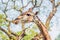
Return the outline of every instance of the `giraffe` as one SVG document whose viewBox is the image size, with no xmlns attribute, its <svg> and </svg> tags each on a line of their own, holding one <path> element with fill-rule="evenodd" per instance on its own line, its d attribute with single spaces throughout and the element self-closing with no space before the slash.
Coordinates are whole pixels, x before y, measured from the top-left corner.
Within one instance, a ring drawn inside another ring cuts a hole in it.
<svg viewBox="0 0 60 40">
<path fill-rule="evenodd" d="M 44 40 L 51 40 L 51 39 L 46 27 L 41 21 L 38 17 L 38 15 L 37 17 L 38 12 L 34 13 L 32 12 L 32 8 L 29 9 L 29 10 L 23 13 L 15 19 L 13 23 L 18 24 L 21 19 L 22 19 L 23 22 L 35 22 L 33 23 L 37 24 L 38 27 L 41 32 L 41 33 L 44 38 Z M 40 40 L 38 39 L 37 39 L 35 40 Z"/>
</svg>

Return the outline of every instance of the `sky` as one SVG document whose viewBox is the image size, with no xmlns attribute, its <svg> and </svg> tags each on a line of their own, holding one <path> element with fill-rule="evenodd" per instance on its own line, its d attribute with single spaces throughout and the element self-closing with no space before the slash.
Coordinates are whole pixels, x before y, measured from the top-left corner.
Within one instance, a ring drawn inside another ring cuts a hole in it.
<svg viewBox="0 0 60 40">
<path fill-rule="evenodd" d="M 13 1 L 12 0 L 10 0 L 9 3 L 8 0 L 3 0 L 2 1 L 0 0 L 0 13 L 4 14 L 3 10 L 4 11 L 5 8 L 8 1 L 8 4 L 6 9 L 8 10 L 5 12 L 8 17 L 7 19 L 11 21 L 11 20 L 13 20 L 16 18 L 22 13 L 16 10 L 19 10 L 23 6 L 27 5 L 27 4 L 30 0 L 28 1 L 28 0 L 23 0 L 23 5 L 22 5 L 21 0 L 13 0 Z M 60 34 L 60 6 L 57 8 L 57 11 L 54 17 L 52 19 L 50 23 L 50 29 L 51 31 L 49 31 L 49 34 L 50 34 L 52 40 L 55 40 L 55 38 Z M 46 20 L 49 15 L 49 14 L 51 11 L 52 10 L 52 3 L 49 0 L 43 0 L 43 2 L 42 5 L 39 8 L 34 8 L 33 12 L 39 11 L 38 17 L 41 19 L 42 22 L 45 24 Z M 22 30 L 20 26 L 21 26 L 21 23 L 17 24 L 17 25 L 13 24 L 12 22 L 10 26 L 11 26 L 11 29 L 14 32 L 20 31 Z M 29 3 L 29 5 L 23 9 L 23 13 L 26 12 L 29 8 L 33 7 L 33 6 L 31 2 Z M 60 0 L 55 0 L 55 3 L 60 2 Z M 39 5 L 40 0 L 39 0 L 37 5 Z M 29 23 L 26 24 L 26 26 L 29 26 Z M 16 9 L 13 9 L 14 6 L 15 5 Z M 13 1 L 15 1 L 15 4 L 14 3 Z M 33 23 L 30 23 L 30 25 Z M 3 1 L 3 3 L 2 2 Z M 3 4 L 3 3 L 5 3 Z M 14 27 L 13 27 L 14 26 Z M 21 30 L 20 29 L 21 29 Z"/>
</svg>

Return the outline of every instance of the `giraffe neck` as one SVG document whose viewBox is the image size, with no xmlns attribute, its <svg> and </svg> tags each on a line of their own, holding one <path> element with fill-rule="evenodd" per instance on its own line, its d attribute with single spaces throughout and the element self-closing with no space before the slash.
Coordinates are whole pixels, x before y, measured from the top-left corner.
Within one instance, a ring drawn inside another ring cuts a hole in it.
<svg viewBox="0 0 60 40">
<path fill-rule="evenodd" d="M 34 22 L 36 23 L 38 27 L 45 39 L 46 40 L 51 40 L 46 27 L 41 21 L 38 17 L 37 18 Z"/>
</svg>

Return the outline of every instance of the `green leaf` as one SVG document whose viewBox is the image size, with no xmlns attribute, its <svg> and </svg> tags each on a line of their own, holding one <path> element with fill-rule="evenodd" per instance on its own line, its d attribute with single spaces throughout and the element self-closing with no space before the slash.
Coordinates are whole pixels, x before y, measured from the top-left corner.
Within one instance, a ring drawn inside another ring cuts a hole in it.
<svg viewBox="0 0 60 40">
<path fill-rule="evenodd" d="M 0 14 L 0 26 L 2 26 L 6 25 L 7 27 L 7 23 L 4 22 L 6 22 L 5 17 L 6 19 L 6 15 L 4 14 Z"/>
<path fill-rule="evenodd" d="M 0 23 L 4 22 L 5 20 L 4 19 L 0 19 Z"/>
<path fill-rule="evenodd" d="M 57 38 L 54 40 L 60 40 L 60 33 Z"/>
<path fill-rule="evenodd" d="M 0 19 L 6 18 L 5 14 L 0 14 Z"/>
<path fill-rule="evenodd" d="M 26 28 L 25 34 L 28 35 L 36 35 L 37 33 L 32 29 L 28 28 L 27 30 Z"/>
<path fill-rule="evenodd" d="M 18 35 L 19 35 L 23 32 L 21 31 L 15 33 Z"/>
<path fill-rule="evenodd" d="M 38 27 L 35 23 L 32 28 L 34 29 L 38 29 Z"/>
<path fill-rule="evenodd" d="M 3 33 L 5 32 L 0 31 L 0 38 L 3 40 L 9 40 L 8 36 L 5 34 Z"/>
<path fill-rule="evenodd" d="M 32 29 L 28 28 L 28 30 L 27 28 L 25 32 L 26 36 L 24 36 L 23 40 L 32 40 L 30 39 L 35 38 L 33 37 L 37 35 L 37 33 Z"/>
<path fill-rule="evenodd" d="M 0 19 L 0 26 L 4 25 L 5 20 L 4 19 Z"/>
<path fill-rule="evenodd" d="M 31 40 L 33 38 L 30 34 L 29 36 L 24 36 L 23 40 Z"/>
</svg>

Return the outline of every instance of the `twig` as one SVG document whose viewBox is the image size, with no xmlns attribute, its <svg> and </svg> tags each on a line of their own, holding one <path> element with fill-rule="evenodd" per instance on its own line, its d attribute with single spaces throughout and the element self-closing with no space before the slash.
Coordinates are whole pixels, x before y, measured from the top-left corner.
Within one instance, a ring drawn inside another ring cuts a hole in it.
<svg viewBox="0 0 60 40">
<path fill-rule="evenodd" d="M 8 37 L 11 38 L 11 34 L 2 28 L 0 26 L 0 30 L 4 32 L 6 34 L 7 34 Z"/>
<path fill-rule="evenodd" d="M 14 34 L 16 33 L 11 32 L 10 28 L 10 24 L 9 22 L 8 29 L 8 33 L 9 31 L 12 35 L 17 36 L 19 35 Z"/>
<path fill-rule="evenodd" d="M 37 0 L 35 0 L 35 5 L 33 4 L 33 0 L 32 1 L 33 6 L 32 9 L 34 9 L 36 7 L 41 7 L 41 6 L 43 2 L 43 0 L 41 0 L 41 2 L 39 6 L 35 6 L 37 5 L 36 2 L 37 4 Z"/>
<path fill-rule="evenodd" d="M 26 6 L 21 7 L 20 10 L 17 11 L 20 11 L 22 14 L 22 9 L 23 9 L 28 6 L 28 4 L 32 1 L 29 1 Z"/>
<path fill-rule="evenodd" d="M 19 36 L 18 40 L 21 40 L 25 35 L 25 30 L 28 28 L 24 28 L 26 29 L 23 29 L 21 34 Z"/>
<path fill-rule="evenodd" d="M 16 9 L 15 6 L 15 1 L 11 0 L 14 2 L 14 9 Z"/>
<path fill-rule="evenodd" d="M 9 22 L 8 26 L 7 24 L 8 30 L 8 32 L 13 35 L 15 36 L 19 36 L 15 34 L 16 33 L 11 32 L 10 28 L 10 24 L 12 22 L 14 21 L 10 21 L 5 18 L 4 21 L 5 19 L 8 23 Z"/>
<path fill-rule="evenodd" d="M 38 40 L 42 39 L 43 40 L 44 38 L 42 34 L 38 34 L 35 36 L 34 37 L 32 40 Z"/>
<path fill-rule="evenodd" d="M 21 0 L 22 5 L 23 7 L 23 0 Z"/>
<path fill-rule="evenodd" d="M 7 18 L 7 16 L 5 12 L 7 11 L 7 8 L 9 0 L 8 1 L 6 4 L 6 6 L 4 10 L 5 11 L 3 11 Z M 6 3 L 3 3 L 3 0 L 1 0 L 3 5 L 4 4 Z"/>
</svg>

